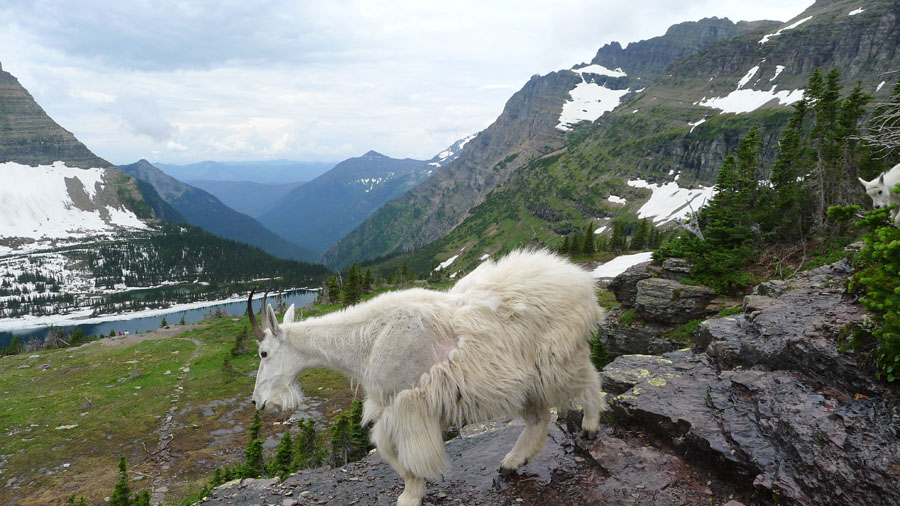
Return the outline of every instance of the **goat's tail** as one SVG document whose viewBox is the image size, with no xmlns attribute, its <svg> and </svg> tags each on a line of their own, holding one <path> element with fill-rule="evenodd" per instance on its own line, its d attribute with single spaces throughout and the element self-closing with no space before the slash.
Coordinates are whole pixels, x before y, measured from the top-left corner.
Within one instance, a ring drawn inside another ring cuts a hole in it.
<svg viewBox="0 0 900 506">
<path fill-rule="evenodd" d="M 384 407 L 380 422 L 396 446 L 397 456 L 400 466 L 412 474 L 427 479 L 436 479 L 444 473 L 448 466 L 448 461 L 444 448 L 442 437 L 442 425 L 437 415 L 429 409 L 423 392 L 417 388 L 402 391 L 395 396 L 390 405 Z"/>
</svg>

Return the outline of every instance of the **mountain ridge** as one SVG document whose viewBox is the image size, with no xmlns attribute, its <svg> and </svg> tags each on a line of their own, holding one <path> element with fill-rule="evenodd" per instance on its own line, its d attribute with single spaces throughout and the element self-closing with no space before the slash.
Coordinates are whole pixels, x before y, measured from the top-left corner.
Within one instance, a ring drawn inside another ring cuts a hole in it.
<svg viewBox="0 0 900 506">
<path fill-rule="evenodd" d="M 225 205 L 214 195 L 173 178 L 144 159 L 131 164 L 118 167 L 131 176 L 150 184 L 162 198 L 184 217 L 186 222 L 222 237 L 256 246 L 276 257 L 315 262 L 315 254 L 275 234 L 253 218 L 238 212 Z"/>
<path fill-rule="evenodd" d="M 625 95 L 618 106 L 591 123 L 578 124 L 566 135 L 563 147 L 525 164 L 468 210 L 464 219 L 449 232 L 432 241 L 410 247 L 386 247 L 371 254 L 393 255 L 370 265 L 390 272 L 404 263 L 419 272 L 428 272 L 429 265 L 455 258 L 447 272 L 466 272 L 488 256 L 516 247 L 557 246 L 565 235 L 584 230 L 586 222 L 592 222 L 596 230 L 609 234 L 611 221 L 621 216 L 629 230 L 638 216 L 648 213 L 643 204 L 673 184 L 673 190 L 701 192 L 713 184 L 725 156 L 736 148 L 741 137 L 753 126 L 760 127 L 764 161 L 773 161 L 781 130 L 793 112 L 790 104 L 801 96 L 812 68 L 839 68 L 846 92 L 860 80 L 864 91 L 883 101 L 891 94 L 882 72 L 900 67 L 900 26 L 892 2 L 874 2 L 859 14 L 849 15 L 858 7 L 850 1 L 818 2 L 788 22 L 773 25 L 766 23 L 737 36 L 723 38 L 669 66 L 667 72 L 639 92 Z M 378 238 L 383 230 L 365 222 L 359 230 Z M 358 246 L 355 255 L 347 255 L 345 262 L 366 258 L 366 250 Z M 334 249 L 349 247 L 341 242 Z"/>
<path fill-rule="evenodd" d="M 646 52 L 648 44 L 632 43 L 619 53 L 618 60 L 605 59 L 600 55 L 615 51 L 601 49 L 592 61 L 593 65 L 607 64 L 601 68 L 577 64 L 572 68 L 534 76 L 510 98 L 498 119 L 465 146 L 457 161 L 440 170 L 413 191 L 385 205 L 346 237 L 323 254 L 321 260 L 327 265 L 343 267 L 355 261 L 415 249 L 441 238 L 463 222 L 472 208 L 482 203 L 490 192 L 506 183 L 515 171 L 535 160 L 563 147 L 572 127 L 561 122 L 561 112 L 569 101 L 576 101 L 576 89 L 590 97 L 591 93 L 618 90 L 615 104 L 639 94 L 647 84 L 640 74 L 632 76 L 614 69 L 622 65 L 631 68 Z M 773 25 L 764 22 L 736 24 L 715 17 L 696 22 L 682 23 L 674 33 L 681 39 L 686 39 L 684 32 L 696 32 L 694 39 L 708 44 L 741 33 L 763 30 Z M 658 67 L 666 67 L 685 52 L 697 51 L 697 45 L 685 42 L 679 51 L 671 51 L 658 55 Z M 664 35 L 649 40 L 654 48 L 669 39 Z M 577 116 L 570 125 L 578 123 Z"/>
</svg>

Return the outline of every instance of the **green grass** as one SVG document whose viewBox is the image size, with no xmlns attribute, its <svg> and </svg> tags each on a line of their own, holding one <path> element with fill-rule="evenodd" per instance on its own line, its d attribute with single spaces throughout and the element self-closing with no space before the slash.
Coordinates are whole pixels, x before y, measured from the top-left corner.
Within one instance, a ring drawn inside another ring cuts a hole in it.
<svg viewBox="0 0 900 506">
<path fill-rule="evenodd" d="M 668 332 L 667 336 L 685 345 L 692 345 L 696 334 L 699 328 L 699 324 L 703 321 L 702 317 L 697 319 L 691 320 L 683 324 Z"/>
</svg>

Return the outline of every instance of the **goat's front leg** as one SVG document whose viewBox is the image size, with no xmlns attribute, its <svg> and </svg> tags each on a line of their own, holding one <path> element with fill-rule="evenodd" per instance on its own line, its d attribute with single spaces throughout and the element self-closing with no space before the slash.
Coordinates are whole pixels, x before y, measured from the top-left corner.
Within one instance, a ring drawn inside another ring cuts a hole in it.
<svg viewBox="0 0 900 506">
<path fill-rule="evenodd" d="M 377 421 L 370 434 L 371 440 L 375 444 L 382 459 L 388 463 L 404 480 L 404 492 L 398 497 L 397 506 L 420 506 L 426 492 L 425 480 L 414 475 L 402 467 L 399 461 L 396 445 L 387 432 L 382 421 Z"/>
<path fill-rule="evenodd" d="M 509 475 L 514 473 L 530 459 L 540 452 L 544 445 L 547 437 L 547 429 L 550 418 L 550 412 L 548 408 L 531 408 L 523 414 L 526 425 L 513 448 L 504 458 L 501 462 L 500 471 L 502 475 Z"/>
<path fill-rule="evenodd" d="M 397 506 L 421 506 L 422 500 L 426 494 L 425 480 L 409 473 L 404 473 L 404 490 L 397 500 Z"/>
</svg>

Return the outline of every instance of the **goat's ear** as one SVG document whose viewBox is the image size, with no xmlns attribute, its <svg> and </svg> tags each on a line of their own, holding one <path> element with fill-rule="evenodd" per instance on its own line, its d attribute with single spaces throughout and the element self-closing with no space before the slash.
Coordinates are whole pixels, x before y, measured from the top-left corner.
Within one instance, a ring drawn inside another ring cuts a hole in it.
<svg viewBox="0 0 900 506">
<path fill-rule="evenodd" d="M 295 315 L 295 305 L 292 303 L 285 313 L 283 319 L 283 324 L 293 323 Z"/>
<path fill-rule="evenodd" d="M 883 172 L 879 178 L 879 184 L 884 184 L 884 174 Z"/>
<path fill-rule="evenodd" d="M 858 179 L 863 186 L 867 186 L 868 184 L 869 183 L 861 178 L 858 178 Z"/>
<path fill-rule="evenodd" d="M 281 332 L 275 313 L 271 305 L 267 305 L 263 316 L 264 328 L 268 328 L 274 336 L 279 336 Z"/>
</svg>

